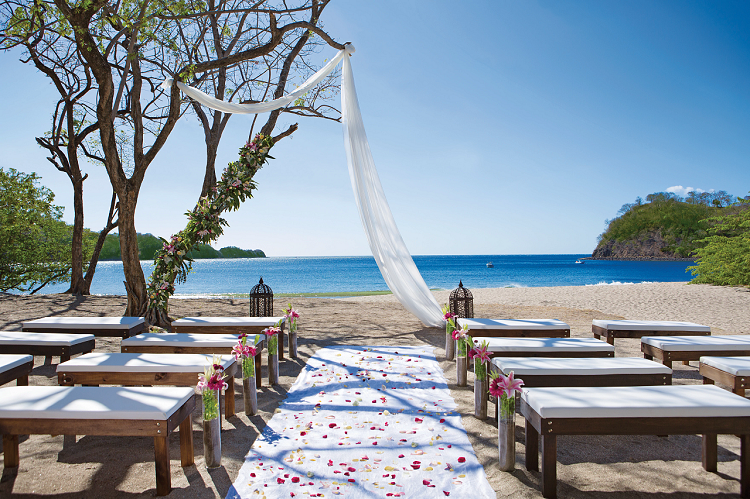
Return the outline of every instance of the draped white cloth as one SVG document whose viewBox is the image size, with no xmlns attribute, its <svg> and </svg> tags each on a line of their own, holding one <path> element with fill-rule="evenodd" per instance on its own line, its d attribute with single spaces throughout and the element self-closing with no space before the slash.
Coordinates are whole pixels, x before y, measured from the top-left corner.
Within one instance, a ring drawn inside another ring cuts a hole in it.
<svg viewBox="0 0 750 499">
<path fill-rule="evenodd" d="M 354 53 L 354 47 L 348 43 L 330 62 L 292 93 L 270 102 L 249 104 L 235 104 L 216 99 L 181 82 L 177 82 L 178 88 L 192 98 L 206 106 L 226 113 L 243 114 L 258 114 L 280 108 L 302 96 L 317 84 L 343 60 L 342 83 L 342 117 L 348 166 L 356 203 L 371 250 L 386 284 L 403 306 L 427 326 L 442 327 L 444 323 L 441 309 L 419 272 L 399 232 L 385 196 L 368 143 L 356 93 L 351 65 L 348 55 Z M 165 80 L 161 87 L 168 89 L 172 84 L 172 80 Z"/>
</svg>

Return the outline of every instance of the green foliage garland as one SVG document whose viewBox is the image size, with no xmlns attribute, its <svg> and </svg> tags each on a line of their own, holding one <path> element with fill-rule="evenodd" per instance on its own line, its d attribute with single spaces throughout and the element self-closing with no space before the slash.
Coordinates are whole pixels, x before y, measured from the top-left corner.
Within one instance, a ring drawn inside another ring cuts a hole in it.
<svg viewBox="0 0 750 499">
<path fill-rule="evenodd" d="M 175 291 L 174 284 L 184 282 L 191 268 L 192 259 L 187 254 L 198 244 L 207 244 L 217 239 L 223 232 L 223 227 L 229 224 L 219 216 L 225 211 L 237 210 L 243 201 L 252 197 L 252 189 L 257 188 L 252 176 L 271 158 L 268 153 L 273 144 L 273 138 L 259 134 L 240 149 L 240 157 L 238 161 L 230 163 L 210 195 L 201 198 L 193 210 L 186 213 L 189 220 L 185 229 L 172 236 L 169 241 L 162 239 L 163 247 L 157 252 L 154 262 L 154 268 L 147 287 L 149 311 L 167 311 L 169 298 Z"/>
</svg>

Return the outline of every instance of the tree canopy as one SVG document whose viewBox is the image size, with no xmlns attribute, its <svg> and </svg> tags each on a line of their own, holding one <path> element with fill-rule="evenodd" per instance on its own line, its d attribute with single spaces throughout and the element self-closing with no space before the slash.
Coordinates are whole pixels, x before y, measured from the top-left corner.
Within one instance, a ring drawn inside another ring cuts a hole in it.
<svg viewBox="0 0 750 499">
<path fill-rule="evenodd" d="M 70 259 L 70 247 L 71 229 L 62 219 L 63 209 L 53 204 L 55 195 L 47 188 L 38 184 L 39 177 L 34 173 L 26 174 L 11 168 L 7 171 L 0 168 L 0 249 L 0 290 L 4 292 L 11 290 L 36 292 L 47 284 L 65 282 L 68 278 L 71 270 Z"/>
<path fill-rule="evenodd" d="M 708 229 L 709 236 L 699 241 L 704 245 L 695 251 L 698 257 L 696 265 L 689 268 L 694 276 L 693 283 L 703 283 L 719 285 L 733 285 L 750 286 L 750 202 L 746 199 L 740 199 L 739 204 L 735 209 L 719 216 L 713 217 L 707 220 L 710 225 Z"/>
</svg>

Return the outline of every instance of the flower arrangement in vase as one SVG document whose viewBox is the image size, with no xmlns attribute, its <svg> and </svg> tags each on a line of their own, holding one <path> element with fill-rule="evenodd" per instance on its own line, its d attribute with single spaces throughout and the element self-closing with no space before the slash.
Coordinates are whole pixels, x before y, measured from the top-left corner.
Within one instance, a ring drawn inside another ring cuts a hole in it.
<svg viewBox="0 0 750 499">
<path fill-rule="evenodd" d="M 442 305 L 443 318 L 445 322 L 446 334 L 446 345 L 445 347 L 447 360 L 453 360 L 455 356 L 455 342 L 453 338 L 453 332 L 456 328 L 456 324 L 455 319 L 457 316 L 449 311 L 448 305 Z"/>
<path fill-rule="evenodd" d="M 241 363 L 242 376 L 243 382 L 243 396 L 246 416 L 257 414 L 257 389 L 255 377 L 255 356 L 257 352 L 254 346 L 247 345 L 247 335 L 241 332 L 238 338 L 238 344 L 234 346 L 232 351 L 237 361 Z"/>
<path fill-rule="evenodd" d="M 501 374 L 492 374 L 492 379 L 489 389 L 489 393 L 497 398 L 498 416 L 498 441 L 499 463 L 500 469 L 504 471 L 512 471 L 515 466 L 515 396 L 516 392 L 520 392 L 523 381 L 519 379 L 514 379 L 514 373 L 511 371 L 508 376 Z"/>
<path fill-rule="evenodd" d="M 220 392 L 228 387 L 225 377 L 224 369 L 221 363 L 221 357 L 214 355 L 211 364 L 205 369 L 204 374 L 199 374 L 197 387 L 202 396 L 203 406 L 203 437 L 205 461 L 207 468 L 215 468 L 221 466 L 221 433 L 220 402 Z"/>
<path fill-rule="evenodd" d="M 298 311 L 292 308 L 292 304 L 288 302 L 288 308 L 283 310 L 289 329 L 289 353 L 292 358 L 297 358 L 297 331 L 299 315 Z"/>
<path fill-rule="evenodd" d="M 474 360 L 474 367 L 475 379 L 474 383 L 475 405 L 475 416 L 479 419 L 487 419 L 487 413 L 488 373 L 488 368 L 490 361 L 490 356 L 488 350 L 488 342 L 482 341 L 481 345 L 476 346 L 468 352 L 468 358 Z"/>
</svg>

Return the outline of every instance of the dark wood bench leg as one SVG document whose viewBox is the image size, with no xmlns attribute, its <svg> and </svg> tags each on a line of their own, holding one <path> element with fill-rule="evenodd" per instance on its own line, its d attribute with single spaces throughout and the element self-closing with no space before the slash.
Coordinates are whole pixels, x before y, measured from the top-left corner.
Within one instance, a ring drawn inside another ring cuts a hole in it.
<svg viewBox="0 0 750 499">
<path fill-rule="evenodd" d="M 27 374 L 26 376 L 22 376 L 18 378 L 17 379 L 17 386 L 28 386 L 29 382 L 29 378 Z"/>
<path fill-rule="evenodd" d="M 538 440 L 539 436 L 536 430 L 528 419 L 525 420 L 525 451 L 526 469 L 529 471 L 539 471 L 538 456 Z"/>
<path fill-rule="evenodd" d="M 256 388 L 262 388 L 262 354 L 259 350 L 255 357 L 255 368 Z"/>
<path fill-rule="evenodd" d="M 543 497 L 550 499 L 554 499 L 557 497 L 556 492 L 556 435 L 552 434 L 541 434 L 541 452 L 542 456 L 541 460 L 542 492 Z"/>
<path fill-rule="evenodd" d="M 649 354 L 645 353 L 643 355 L 645 360 L 653 360 L 653 356 Z"/>
<path fill-rule="evenodd" d="M 717 434 L 704 434 L 702 437 L 702 464 L 705 470 L 709 472 L 717 472 Z"/>
<path fill-rule="evenodd" d="M 616 339 L 612 336 L 607 336 L 606 338 L 606 342 L 609 344 L 614 346 L 614 339 Z"/>
<path fill-rule="evenodd" d="M 18 467 L 20 459 L 19 446 L 19 439 L 18 435 L 3 434 L 2 438 L 3 442 L 4 464 L 5 468 L 9 468 Z"/>
<path fill-rule="evenodd" d="M 740 396 L 744 397 L 745 395 L 745 388 L 736 388 L 733 392 Z"/>
<path fill-rule="evenodd" d="M 703 377 L 703 384 L 706 385 L 711 384 L 715 384 L 714 380 L 711 379 L 704 376 Z"/>
<path fill-rule="evenodd" d="M 663 365 L 664 365 L 669 368 L 672 369 L 672 361 L 670 360 L 663 359 L 662 361 Z"/>
<path fill-rule="evenodd" d="M 180 443 L 181 465 L 183 467 L 189 466 L 194 464 L 194 448 L 193 439 L 192 416 L 193 415 L 189 414 L 188 415 L 179 426 Z"/>
<path fill-rule="evenodd" d="M 170 464 L 168 448 L 168 440 L 167 436 L 159 436 L 154 437 L 155 453 L 156 481 L 156 491 L 158 496 L 163 496 L 169 494 L 171 491 L 171 479 Z"/>
<path fill-rule="evenodd" d="M 225 418 L 227 419 L 235 415 L 235 387 L 234 376 L 229 376 L 226 381 L 228 386 L 225 393 Z"/>
<path fill-rule="evenodd" d="M 741 496 L 744 498 L 750 498 L 750 435 L 746 434 L 740 436 L 741 444 L 741 454 L 740 458 L 741 464 L 741 472 L 740 476 L 741 486 Z"/>
</svg>

